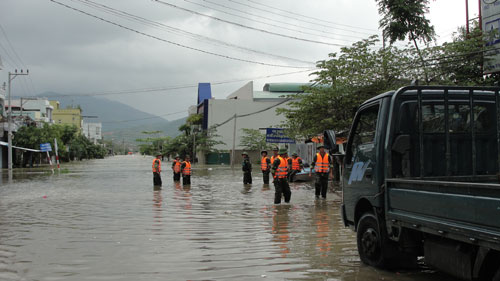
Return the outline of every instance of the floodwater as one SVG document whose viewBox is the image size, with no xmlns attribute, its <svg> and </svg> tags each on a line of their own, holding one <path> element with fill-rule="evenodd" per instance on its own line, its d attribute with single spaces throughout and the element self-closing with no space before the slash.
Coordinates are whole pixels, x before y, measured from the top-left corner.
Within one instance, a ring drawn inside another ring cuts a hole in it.
<svg viewBox="0 0 500 281">
<path fill-rule="evenodd" d="M 382 271 L 362 264 L 357 254 L 354 232 L 343 227 L 339 212 L 340 198 L 329 192 L 327 200 L 315 201 L 310 183 L 293 183 L 291 205 L 273 206 L 274 189 L 263 185 L 259 173 L 254 174 L 254 185 L 243 186 L 241 171 L 222 167 L 195 168 L 191 187 L 173 184 L 168 164 L 164 162 L 163 189 L 155 192 L 152 185 L 151 158 L 139 156 L 117 156 L 110 158 L 67 165 L 70 173 L 15 175 L 12 184 L 4 180 L 0 188 L 0 280 L 347 280 L 455 280 L 426 268 L 414 271 Z"/>
</svg>

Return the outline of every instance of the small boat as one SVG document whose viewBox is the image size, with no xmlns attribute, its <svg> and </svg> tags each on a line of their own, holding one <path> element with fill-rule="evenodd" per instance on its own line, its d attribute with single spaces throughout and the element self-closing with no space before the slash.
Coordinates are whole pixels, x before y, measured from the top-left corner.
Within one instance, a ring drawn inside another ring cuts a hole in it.
<svg viewBox="0 0 500 281">
<path fill-rule="evenodd" d="M 294 181 L 298 181 L 303 182 L 311 181 L 314 179 L 314 175 L 315 173 L 313 169 L 312 174 L 310 178 L 309 173 L 311 170 L 311 168 L 309 167 L 304 167 L 302 171 L 301 171 L 295 175 Z"/>
</svg>

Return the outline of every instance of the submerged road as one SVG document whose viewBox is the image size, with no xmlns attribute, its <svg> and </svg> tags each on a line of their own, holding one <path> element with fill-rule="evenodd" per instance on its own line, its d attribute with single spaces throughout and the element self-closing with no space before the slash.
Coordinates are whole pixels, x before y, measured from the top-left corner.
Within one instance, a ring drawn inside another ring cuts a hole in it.
<svg viewBox="0 0 500 281">
<path fill-rule="evenodd" d="M 151 167 L 152 158 L 139 156 L 116 156 L 101 160 L 87 161 L 66 166 L 71 172 L 52 175 L 23 174 L 15 176 L 13 182 L 0 184 L 0 280 L 361 280 L 428 280 L 451 281 L 455 279 L 426 268 L 414 271 L 382 271 L 362 264 L 357 254 L 355 235 L 351 230 L 344 228 L 339 213 L 340 197 L 330 192 L 327 200 L 315 200 L 312 183 L 293 183 L 291 205 L 273 205 L 274 187 L 263 186 L 259 173 L 254 173 L 254 185 L 243 186 L 241 171 L 218 166 L 195 168 L 191 186 L 187 188 L 173 183 L 169 163 L 163 163 L 163 190 L 153 191 Z"/>
</svg>

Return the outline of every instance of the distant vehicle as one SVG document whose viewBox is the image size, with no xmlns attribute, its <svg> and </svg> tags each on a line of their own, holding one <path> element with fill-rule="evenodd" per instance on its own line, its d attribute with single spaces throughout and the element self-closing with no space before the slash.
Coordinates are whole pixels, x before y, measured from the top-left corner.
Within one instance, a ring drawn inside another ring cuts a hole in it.
<svg viewBox="0 0 500 281">
<path fill-rule="evenodd" d="M 343 194 L 342 215 L 345 225 L 353 228 L 357 233 L 358 252 L 362 261 L 366 264 L 378 267 L 396 267 L 416 265 L 417 256 L 424 256 L 426 263 L 459 278 L 470 280 L 500 280 L 500 186 L 499 182 L 500 152 L 500 87 L 488 87 L 409 86 L 377 96 L 363 103 L 356 113 L 349 136 L 343 163 Z M 330 146 L 335 146 L 335 136 L 333 131 L 326 131 Z"/>
<path fill-rule="evenodd" d="M 128 155 L 133 155 L 133 152 L 128 152 Z"/>
</svg>

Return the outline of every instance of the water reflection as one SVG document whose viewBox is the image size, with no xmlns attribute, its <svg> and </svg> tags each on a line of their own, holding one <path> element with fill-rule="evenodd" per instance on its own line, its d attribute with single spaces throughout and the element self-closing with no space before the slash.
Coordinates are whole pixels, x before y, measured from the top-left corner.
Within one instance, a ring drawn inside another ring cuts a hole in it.
<svg viewBox="0 0 500 281">
<path fill-rule="evenodd" d="M 276 205 L 274 210 L 272 230 L 273 238 L 272 240 L 277 243 L 281 257 L 285 258 L 290 252 L 289 243 L 290 239 L 289 220 L 289 215 L 290 205 Z"/>
<path fill-rule="evenodd" d="M 192 185 L 183 186 L 180 182 L 165 180 L 162 190 L 151 190 L 150 158 L 124 156 L 73 164 L 70 174 L 14 177 L 14 184 L 0 185 L 0 280 L 229 280 L 345 280 L 388 280 L 449 281 L 453 279 L 428 270 L 401 272 L 386 272 L 362 265 L 357 254 L 355 237 L 352 231 L 343 227 L 339 212 L 340 202 L 333 192 L 328 194 L 328 200 L 315 201 L 311 183 L 292 183 L 292 204 L 273 205 L 274 185 L 242 186 L 240 171 L 222 167 L 195 170 Z M 171 179 L 171 171 L 166 171 L 164 179 Z"/>
</svg>

